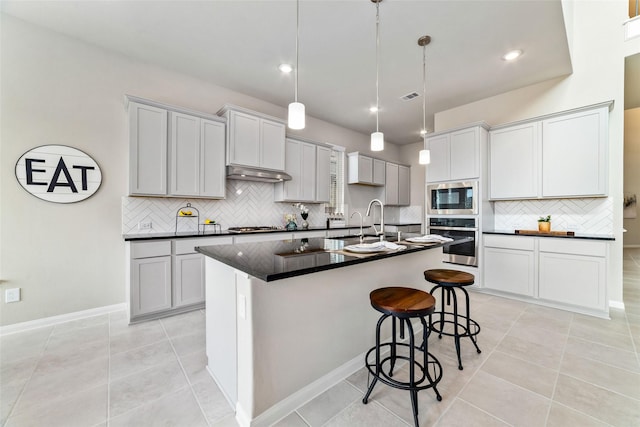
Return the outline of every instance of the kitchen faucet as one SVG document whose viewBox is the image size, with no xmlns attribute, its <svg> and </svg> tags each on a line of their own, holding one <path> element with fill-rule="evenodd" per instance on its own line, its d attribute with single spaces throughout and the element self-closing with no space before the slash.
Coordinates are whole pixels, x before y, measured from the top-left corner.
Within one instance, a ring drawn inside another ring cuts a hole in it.
<svg viewBox="0 0 640 427">
<path fill-rule="evenodd" d="M 358 214 L 360 217 L 360 231 L 359 235 L 360 239 L 360 243 L 362 243 L 364 239 L 363 228 L 363 218 L 362 214 L 358 211 L 354 211 L 351 215 L 350 218 L 354 217 L 353 216 L 353 215 Z"/>
<path fill-rule="evenodd" d="M 378 199 L 374 199 L 370 201 L 370 202 L 367 209 L 366 216 L 370 216 L 372 206 L 375 202 L 379 204 L 381 213 L 380 218 L 381 226 L 379 231 L 376 229 L 375 224 L 372 224 L 375 234 L 380 236 L 380 242 L 384 241 L 384 206 L 382 202 Z"/>
</svg>

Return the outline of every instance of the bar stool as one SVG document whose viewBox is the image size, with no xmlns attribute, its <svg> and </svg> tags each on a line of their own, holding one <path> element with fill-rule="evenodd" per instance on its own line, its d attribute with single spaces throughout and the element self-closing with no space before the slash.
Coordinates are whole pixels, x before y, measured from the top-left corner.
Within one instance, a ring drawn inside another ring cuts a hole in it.
<svg viewBox="0 0 640 427">
<path fill-rule="evenodd" d="M 463 370 L 460 351 L 460 339 L 468 336 L 478 352 L 476 353 L 481 353 L 476 341 L 476 337 L 480 331 L 480 327 L 478 323 L 470 317 L 470 310 L 469 297 L 468 293 L 464 287 L 473 284 L 475 279 L 472 274 L 456 270 L 444 269 L 432 269 L 424 271 L 424 276 L 427 281 L 436 284 L 429 293 L 433 294 L 440 288 L 442 293 L 440 310 L 435 310 L 430 321 L 430 325 L 431 331 L 437 332 L 440 339 L 445 335 L 454 337 L 456 351 L 459 363 L 458 370 Z M 457 300 L 456 290 L 462 291 L 464 295 L 466 312 L 460 315 Z M 445 293 L 447 306 L 451 306 L 451 299 L 453 299 L 453 311 L 445 311 Z M 445 331 L 445 325 L 452 325 L 454 328 L 449 328 Z"/>
<path fill-rule="evenodd" d="M 374 290 L 370 294 L 370 301 L 373 308 L 383 314 L 377 322 L 376 333 L 376 344 L 367 353 L 365 359 L 366 366 L 373 379 L 363 399 L 363 403 L 367 404 L 369 396 L 378 380 L 389 386 L 410 391 L 415 426 L 418 427 L 418 391 L 433 387 L 438 401 L 443 400 L 436 387 L 442 376 L 442 367 L 440 363 L 428 350 L 428 337 L 430 333 L 430 329 L 425 319 L 435 310 L 436 302 L 433 296 L 423 291 L 404 287 L 386 287 Z M 397 359 L 409 361 L 409 377 L 407 381 L 400 381 L 393 378 L 393 372 Z M 411 322 L 412 318 L 419 318 L 423 328 L 423 343 L 421 347 L 415 345 L 413 327 Z M 387 318 L 392 318 L 392 334 L 390 342 L 381 343 L 381 327 Z M 406 324 L 409 343 L 398 342 L 396 324 L 399 319 L 400 325 L 400 339 L 404 339 L 404 327 Z M 397 354 L 400 348 L 408 348 L 408 356 Z M 389 354 L 385 356 L 381 354 L 382 350 L 388 348 Z M 422 353 L 422 357 L 416 358 L 416 350 Z M 374 360 L 370 360 L 372 354 L 376 354 Z"/>
</svg>

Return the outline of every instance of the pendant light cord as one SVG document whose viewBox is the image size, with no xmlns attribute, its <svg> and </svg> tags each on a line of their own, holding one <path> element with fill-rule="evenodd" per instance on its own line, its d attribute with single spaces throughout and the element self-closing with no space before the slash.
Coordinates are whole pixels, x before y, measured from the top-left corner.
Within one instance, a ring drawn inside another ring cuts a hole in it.
<svg viewBox="0 0 640 427">
<path fill-rule="evenodd" d="M 298 79 L 299 47 L 299 0 L 297 0 L 296 3 L 296 54 L 295 77 L 294 100 L 297 104 L 298 98 Z"/>
<path fill-rule="evenodd" d="M 379 4 L 381 0 L 376 1 L 376 132 L 380 131 L 379 130 Z"/>
<path fill-rule="evenodd" d="M 423 126 L 424 136 L 426 137 L 427 130 L 426 127 L 426 45 L 424 45 L 423 48 Z"/>
</svg>

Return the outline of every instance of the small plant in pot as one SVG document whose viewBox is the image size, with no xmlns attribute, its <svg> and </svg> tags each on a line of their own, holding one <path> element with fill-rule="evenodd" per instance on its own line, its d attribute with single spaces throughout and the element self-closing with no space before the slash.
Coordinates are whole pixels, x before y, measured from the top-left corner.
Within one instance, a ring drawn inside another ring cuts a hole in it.
<svg viewBox="0 0 640 427">
<path fill-rule="evenodd" d="M 538 228 L 540 232 L 549 233 L 551 228 L 551 223 L 550 225 L 551 218 L 550 214 L 545 217 L 539 217 L 538 222 Z"/>
</svg>

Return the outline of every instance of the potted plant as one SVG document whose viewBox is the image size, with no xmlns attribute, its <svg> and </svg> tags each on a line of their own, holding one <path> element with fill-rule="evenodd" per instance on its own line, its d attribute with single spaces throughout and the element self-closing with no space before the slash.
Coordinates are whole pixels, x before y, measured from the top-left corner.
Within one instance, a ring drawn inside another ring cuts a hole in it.
<svg viewBox="0 0 640 427">
<path fill-rule="evenodd" d="M 539 231 L 545 233 L 549 233 L 551 227 L 550 222 L 551 218 L 550 214 L 545 217 L 543 216 L 538 218 L 538 227 Z"/>
</svg>

